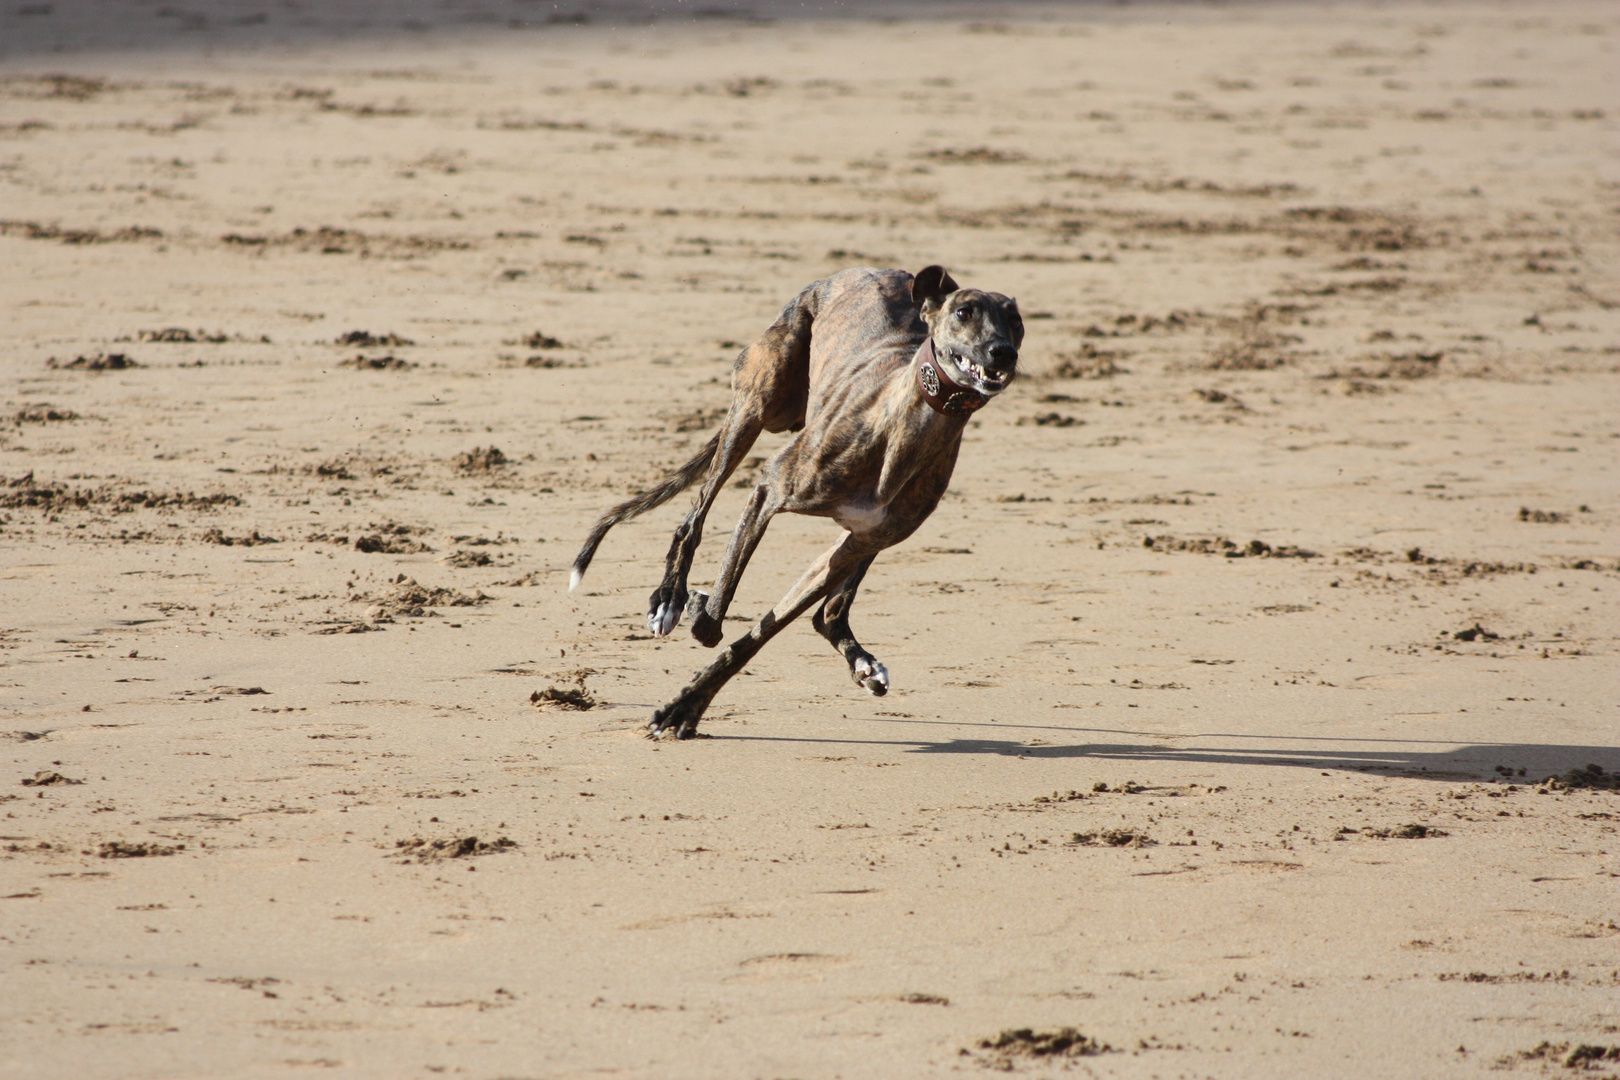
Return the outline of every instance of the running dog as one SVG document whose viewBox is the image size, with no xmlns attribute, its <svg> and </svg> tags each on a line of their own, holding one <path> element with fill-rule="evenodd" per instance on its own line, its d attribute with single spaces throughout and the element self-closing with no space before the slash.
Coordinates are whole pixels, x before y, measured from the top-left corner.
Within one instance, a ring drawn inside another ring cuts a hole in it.
<svg viewBox="0 0 1620 1080">
<path fill-rule="evenodd" d="M 819 602 L 812 624 L 848 662 L 854 680 L 875 696 L 888 692 L 889 672 L 854 638 L 848 619 L 856 591 L 877 553 L 908 538 L 932 513 L 949 484 L 968 418 L 1013 381 L 1024 327 L 1014 298 L 959 286 L 941 266 L 929 266 L 914 276 L 900 270 L 850 269 L 808 285 L 733 365 L 731 406 L 720 428 L 701 451 L 660 485 L 612 508 L 595 524 L 573 565 L 569 591 L 577 587 L 603 538 L 614 525 L 661 505 L 704 477 L 700 497 L 674 535 L 662 582 L 650 597 L 647 626 L 658 638 L 670 635 L 685 612 L 696 640 L 712 648 L 723 638 L 723 621 L 740 577 L 774 515 L 787 512 L 830 518 L 846 530 L 753 629 L 735 640 L 649 721 L 649 735 L 691 738 L 715 694 L 782 628 Z M 687 588 L 688 576 L 712 502 L 763 431 L 797 433 L 766 465 L 726 549 L 711 595 Z"/>
</svg>

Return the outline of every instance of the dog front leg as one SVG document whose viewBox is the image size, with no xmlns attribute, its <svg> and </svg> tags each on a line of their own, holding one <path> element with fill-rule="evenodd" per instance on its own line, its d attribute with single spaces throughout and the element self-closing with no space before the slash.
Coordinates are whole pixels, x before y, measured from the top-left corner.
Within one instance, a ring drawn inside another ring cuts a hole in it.
<svg viewBox="0 0 1620 1080">
<path fill-rule="evenodd" d="M 755 656 L 768 640 L 825 596 L 829 581 L 847 577 L 855 565 L 869 556 L 866 551 L 855 546 L 848 534 L 813 563 L 783 598 L 749 632 L 728 645 L 710 665 L 698 673 L 673 701 L 656 711 L 648 725 L 649 737 L 671 734 L 680 739 L 692 738 L 704 713 L 720 689 Z"/>
<path fill-rule="evenodd" d="M 858 565 L 844 582 L 836 586 L 813 617 L 813 626 L 847 661 L 854 681 L 875 696 L 884 696 L 890 687 L 887 668 L 857 642 L 849 623 L 849 614 L 861 581 L 876 555 L 867 558 Z"/>
</svg>

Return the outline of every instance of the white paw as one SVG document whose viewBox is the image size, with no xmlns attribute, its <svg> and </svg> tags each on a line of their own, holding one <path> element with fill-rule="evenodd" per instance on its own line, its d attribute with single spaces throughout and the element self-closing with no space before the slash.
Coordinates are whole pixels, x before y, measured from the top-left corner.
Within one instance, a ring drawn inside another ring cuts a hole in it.
<svg viewBox="0 0 1620 1080">
<path fill-rule="evenodd" d="M 889 690 L 889 675 L 885 666 L 874 660 L 858 659 L 854 668 L 855 677 L 862 687 L 875 696 L 883 696 Z"/>
<path fill-rule="evenodd" d="M 647 616 L 647 625 L 650 632 L 657 637 L 668 637 L 673 631 L 680 619 L 682 610 L 680 606 L 670 602 L 664 602 Z"/>
</svg>

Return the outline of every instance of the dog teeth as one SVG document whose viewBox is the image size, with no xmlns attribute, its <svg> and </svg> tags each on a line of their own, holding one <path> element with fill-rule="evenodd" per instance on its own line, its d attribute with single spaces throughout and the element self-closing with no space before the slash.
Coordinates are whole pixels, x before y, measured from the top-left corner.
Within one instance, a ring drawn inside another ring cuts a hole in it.
<svg viewBox="0 0 1620 1080">
<path fill-rule="evenodd" d="M 959 354 L 951 354 L 959 369 L 966 375 L 992 385 L 999 385 L 1005 381 L 1005 377 L 1000 373 L 991 373 L 977 363 Z"/>
</svg>

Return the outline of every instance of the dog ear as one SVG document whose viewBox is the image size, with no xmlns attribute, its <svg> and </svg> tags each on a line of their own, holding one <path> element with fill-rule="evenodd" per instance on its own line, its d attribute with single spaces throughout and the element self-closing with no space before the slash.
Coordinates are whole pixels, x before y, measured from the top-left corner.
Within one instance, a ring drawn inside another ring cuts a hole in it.
<svg viewBox="0 0 1620 1080">
<path fill-rule="evenodd" d="M 915 277 L 912 284 L 912 295 L 914 300 L 926 314 L 939 307 L 943 299 L 960 288 L 943 267 L 938 265 L 930 265 L 919 272 Z"/>
</svg>

